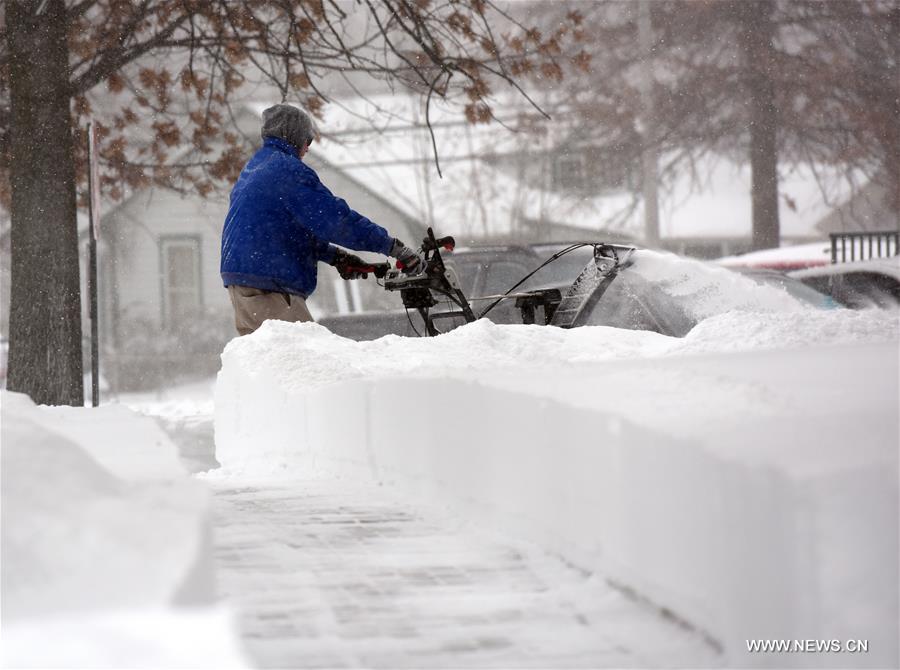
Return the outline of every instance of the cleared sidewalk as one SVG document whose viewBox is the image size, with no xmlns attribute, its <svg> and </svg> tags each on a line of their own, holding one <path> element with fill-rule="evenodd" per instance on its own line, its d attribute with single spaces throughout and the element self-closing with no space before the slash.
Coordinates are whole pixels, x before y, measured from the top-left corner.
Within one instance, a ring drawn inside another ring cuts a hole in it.
<svg viewBox="0 0 900 670">
<path fill-rule="evenodd" d="M 217 578 L 219 593 L 238 609 L 243 640 L 251 660 L 263 667 L 555 667 L 717 666 L 723 662 L 717 652 L 700 634 L 607 583 L 602 576 L 586 574 L 532 546 L 483 532 L 438 510 L 418 508 L 383 489 L 335 480 L 254 483 L 212 478 L 208 482 L 215 492 Z"/>
</svg>

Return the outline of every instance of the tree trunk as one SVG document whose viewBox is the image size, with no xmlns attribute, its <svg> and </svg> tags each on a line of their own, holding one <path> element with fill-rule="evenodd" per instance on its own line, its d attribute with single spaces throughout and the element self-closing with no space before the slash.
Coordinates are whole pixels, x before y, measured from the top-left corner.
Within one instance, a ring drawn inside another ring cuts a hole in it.
<svg viewBox="0 0 900 670">
<path fill-rule="evenodd" d="M 886 132 L 885 142 L 886 146 L 886 155 L 885 168 L 887 175 L 888 204 L 893 211 L 895 228 L 900 232 L 900 126 L 897 120 L 900 119 L 900 94 L 896 94 L 890 97 L 892 102 L 889 117 L 893 119 L 885 124 Z M 889 17 L 889 36 L 893 45 L 895 66 L 888 71 L 893 71 L 894 80 L 886 82 L 888 90 L 897 91 L 897 68 L 900 68 L 900 4 L 891 10 Z"/>
<path fill-rule="evenodd" d="M 780 245 L 780 227 L 778 201 L 778 156 L 777 139 L 778 117 L 775 99 L 775 88 L 772 78 L 774 25 L 772 21 L 774 6 L 773 0 L 745 0 L 740 3 L 742 48 L 744 53 L 749 101 L 748 121 L 750 136 L 750 157 L 752 176 L 752 249 L 762 249 L 776 247 Z"/>
<path fill-rule="evenodd" d="M 29 394 L 36 403 L 83 405 L 80 286 L 73 147 L 70 110 L 66 11 L 63 0 L 9 0 L 6 9 L 10 67 L 11 122 L 10 127 L 11 235 L 11 281 L 8 389 Z"/>
<path fill-rule="evenodd" d="M 644 209 L 644 244 L 652 248 L 660 245 L 658 189 L 658 149 L 656 137 L 657 125 L 654 95 L 655 78 L 652 48 L 654 41 L 650 0 L 640 0 L 637 8 L 638 36 L 641 54 L 640 71 L 641 84 L 640 88 L 643 117 L 643 128 L 641 132 L 642 145 L 642 190 Z"/>
</svg>

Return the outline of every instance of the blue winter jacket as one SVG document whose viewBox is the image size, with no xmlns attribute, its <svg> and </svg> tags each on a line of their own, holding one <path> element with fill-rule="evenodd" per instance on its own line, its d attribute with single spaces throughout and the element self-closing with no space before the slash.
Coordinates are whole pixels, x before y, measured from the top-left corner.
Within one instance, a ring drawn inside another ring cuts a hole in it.
<svg viewBox="0 0 900 670">
<path fill-rule="evenodd" d="M 332 243 L 353 249 L 388 254 L 394 242 L 387 231 L 350 208 L 344 200 L 334 196 L 320 181 L 315 171 L 301 161 L 294 146 L 278 138 L 266 137 L 264 143 L 243 169 L 231 193 L 229 209 L 223 229 L 220 272 L 225 286 L 240 285 L 308 297 L 315 290 L 317 278 L 317 261 L 330 262 L 336 250 Z"/>
</svg>

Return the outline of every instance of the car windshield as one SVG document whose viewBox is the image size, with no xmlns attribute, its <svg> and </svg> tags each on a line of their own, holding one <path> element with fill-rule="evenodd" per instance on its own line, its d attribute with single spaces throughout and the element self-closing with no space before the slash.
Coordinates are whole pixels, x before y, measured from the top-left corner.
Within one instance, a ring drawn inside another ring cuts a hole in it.
<svg viewBox="0 0 900 670">
<path fill-rule="evenodd" d="M 584 325 L 594 325 L 636 330 L 646 330 L 679 337 L 686 335 L 699 320 L 692 316 L 676 301 L 671 300 L 659 287 L 628 268 L 624 268 L 617 274 L 592 310 L 584 317 Z"/>
<path fill-rule="evenodd" d="M 521 290 L 528 290 L 549 287 L 554 287 L 571 284 L 575 280 L 586 265 L 593 257 L 593 247 L 588 246 L 576 249 L 558 258 L 539 270 L 521 286 Z M 546 249 L 539 252 L 539 260 L 534 267 L 538 266 L 564 247 Z"/>
<path fill-rule="evenodd" d="M 474 257 L 461 256 L 445 258 L 445 264 L 456 272 L 460 284 L 466 296 L 472 296 L 477 287 L 480 295 L 502 294 L 510 289 L 549 258 L 563 246 L 540 251 L 537 255 L 519 253 L 512 255 L 500 252 L 494 256 L 481 255 Z M 592 248 L 577 249 L 544 266 L 515 290 L 522 291 L 546 287 L 554 287 L 571 284 L 592 257 Z"/>
<path fill-rule="evenodd" d="M 583 247 L 569 252 L 544 266 L 521 286 L 526 289 L 540 288 L 565 284 L 570 284 L 577 278 L 579 274 L 593 257 L 594 253 L 593 247 Z M 540 260 L 535 266 L 536 267 L 545 261 L 558 251 L 557 249 L 549 249 L 545 252 L 541 252 L 539 256 Z"/>
<path fill-rule="evenodd" d="M 752 279 L 758 284 L 771 286 L 779 289 L 806 304 L 822 309 L 832 309 L 840 307 L 832 298 L 797 280 L 778 272 L 765 270 L 746 270 L 739 272 Z"/>
</svg>

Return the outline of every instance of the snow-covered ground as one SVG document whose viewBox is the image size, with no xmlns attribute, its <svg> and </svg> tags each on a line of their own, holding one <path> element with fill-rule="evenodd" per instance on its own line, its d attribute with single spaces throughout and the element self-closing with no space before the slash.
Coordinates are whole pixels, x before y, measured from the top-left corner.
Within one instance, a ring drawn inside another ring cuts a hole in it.
<svg viewBox="0 0 900 670">
<path fill-rule="evenodd" d="M 433 339 L 344 340 L 315 324 L 266 323 L 256 334 L 229 343 L 217 382 L 206 382 L 118 399 L 122 405 L 80 409 L 36 407 L 20 395 L 3 393 L 3 664 L 14 667 L 234 667 L 248 661 L 261 667 L 797 667 L 892 667 L 898 665 L 898 346 L 900 327 L 897 311 L 812 310 L 779 291 L 720 268 L 692 267 L 647 253 L 635 269 L 701 320 L 684 338 L 598 326 L 568 330 L 478 322 Z M 868 654 L 748 654 L 746 639 L 868 639 Z M 235 610 L 244 650 L 237 649 L 228 608 Z"/>
<path fill-rule="evenodd" d="M 210 475 L 220 483 L 260 477 L 269 482 L 299 478 L 375 483 L 446 507 L 456 515 L 512 534 L 626 588 L 721 646 L 729 665 L 895 665 L 897 661 L 898 389 L 897 312 L 818 311 L 785 305 L 769 312 L 722 311 L 709 316 L 684 338 L 599 327 L 566 331 L 535 326 L 499 326 L 480 321 L 432 340 L 390 337 L 359 343 L 336 337 L 314 324 L 267 323 L 254 335 L 234 340 L 226 349 L 216 389 L 216 455 L 224 468 Z M 870 653 L 856 657 L 747 654 L 746 639 L 867 638 Z"/>
<path fill-rule="evenodd" d="M 182 463 L 192 474 L 219 466 L 214 457 L 213 430 L 213 406 L 214 378 L 153 391 L 126 393 L 117 398 L 117 402 L 142 415 L 152 417 L 177 446 Z"/>
<path fill-rule="evenodd" d="M 7 667 L 243 667 L 229 613 L 214 607 L 215 594 L 210 496 L 205 486 L 188 478 L 174 446 L 154 422 L 119 406 L 91 408 L 37 407 L 25 395 L 3 392 L 2 397 L 2 663 Z"/>
</svg>

